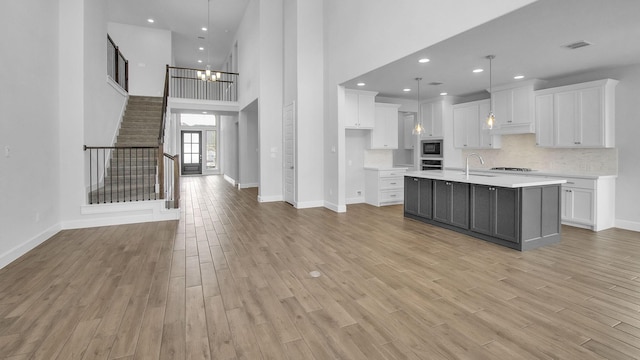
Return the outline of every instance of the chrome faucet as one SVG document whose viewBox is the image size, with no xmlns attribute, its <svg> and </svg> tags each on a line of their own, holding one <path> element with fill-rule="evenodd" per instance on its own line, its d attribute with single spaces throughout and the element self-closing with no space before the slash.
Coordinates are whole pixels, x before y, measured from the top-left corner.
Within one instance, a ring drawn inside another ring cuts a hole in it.
<svg viewBox="0 0 640 360">
<path fill-rule="evenodd" d="M 482 165 L 483 163 L 484 165 L 484 161 L 483 159 L 479 154 L 475 153 L 471 153 L 467 155 L 466 160 L 465 173 L 464 173 L 467 180 L 469 177 L 469 157 L 474 155 L 478 157 Z"/>
</svg>

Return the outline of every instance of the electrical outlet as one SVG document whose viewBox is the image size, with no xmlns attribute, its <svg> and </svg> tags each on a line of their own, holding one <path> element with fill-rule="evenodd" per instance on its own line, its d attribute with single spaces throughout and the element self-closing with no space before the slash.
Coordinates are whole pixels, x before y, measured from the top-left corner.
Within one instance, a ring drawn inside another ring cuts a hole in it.
<svg viewBox="0 0 640 360">
<path fill-rule="evenodd" d="M 359 190 L 356 192 L 358 196 L 361 196 L 362 192 L 362 191 Z"/>
</svg>

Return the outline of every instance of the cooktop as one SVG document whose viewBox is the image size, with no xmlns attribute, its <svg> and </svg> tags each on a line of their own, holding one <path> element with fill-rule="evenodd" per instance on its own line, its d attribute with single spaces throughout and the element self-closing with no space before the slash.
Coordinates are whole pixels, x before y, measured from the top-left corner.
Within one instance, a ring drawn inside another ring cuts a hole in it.
<svg viewBox="0 0 640 360">
<path fill-rule="evenodd" d="M 492 170 L 511 171 L 517 171 L 526 172 L 535 171 L 530 168 L 512 167 L 494 167 L 490 169 Z"/>
</svg>

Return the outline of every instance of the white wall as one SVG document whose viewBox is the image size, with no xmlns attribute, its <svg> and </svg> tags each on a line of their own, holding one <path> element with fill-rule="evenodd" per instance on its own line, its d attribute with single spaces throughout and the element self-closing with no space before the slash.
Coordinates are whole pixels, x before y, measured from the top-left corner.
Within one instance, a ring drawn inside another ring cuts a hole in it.
<svg viewBox="0 0 640 360">
<path fill-rule="evenodd" d="M 109 22 L 108 29 L 109 34 L 125 57 L 129 62 L 129 91 L 130 95 L 151 96 L 163 96 L 164 82 L 166 70 L 166 65 L 172 65 L 172 43 L 170 31 Z"/>
<path fill-rule="evenodd" d="M 231 179 L 235 182 L 239 181 L 238 172 L 238 116 L 224 116 L 220 116 L 220 143 L 221 169 L 223 174 Z"/>
<path fill-rule="evenodd" d="M 238 131 L 238 142 L 239 172 L 238 183 L 241 188 L 257 187 L 260 180 L 260 151 L 259 128 L 259 110 L 258 101 L 256 100 L 240 112 Z"/>
<path fill-rule="evenodd" d="M 344 176 L 340 174 L 344 168 L 344 133 L 342 125 L 344 121 L 338 114 L 338 104 L 340 93 L 336 85 L 440 41 L 532 2 L 532 0 L 500 0 L 492 1 L 490 7 L 485 3 L 472 0 L 440 1 L 409 0 L 372 2 L 365 0 L 326 0 L 324 4 L 324 56 L 325 81 L 324 162 L 325 200 L 328 207 L 338 211 L 344 211 Z"/>
<path fill-rule="evenodd" d="M 26 1 L 11 0 L 3 1 L 0 7 L 0 74 L 0 108 L 2 112 L 0 129 L 0 269 L 59 230 L 60 213 L 57 205 L 59 201 L 59 140 L 57 135 L 59 128 L 58 100 L 59 68 L 58 53 L 59 49 L 58 34 L 58 2 L 43 0 Z M 5 155 L 8 146 L 10 155 Z"/>
<path fill-rule="evenodd" d="M 324 103 L 323 82 L 324 73 L 323 52 L 323 22 L 321 17 L 323 2 L 319 1 L 297 0 L 297 39 L 296 43 L 297 57 L 297 91 L 296 114 L 297 122 L 296 126 L 297 150 L 296 158 L 297 166 L 297 184 L 296 188 L 297 194 L 296 202 L 298 208 L 324 206 L 324 184 L 322 163 L 324 163 L 323 140 Z"/>
<path fill-rule="evenodd" d="M 238 47 L 237 55 L 238 73 L 240 74 L 238 78 L 238 105 L 241 110 L 258 98 L 260 81 L 259 72 L 260 53 L 259 50 L 259 33 L 260 29 L 259 10 L 260 0 L 250 0 L 241 23 L 238 28 L 236 36 L 236 40 Z M 234 49 L 230 49 L 231 54 Z"/>
</svg>

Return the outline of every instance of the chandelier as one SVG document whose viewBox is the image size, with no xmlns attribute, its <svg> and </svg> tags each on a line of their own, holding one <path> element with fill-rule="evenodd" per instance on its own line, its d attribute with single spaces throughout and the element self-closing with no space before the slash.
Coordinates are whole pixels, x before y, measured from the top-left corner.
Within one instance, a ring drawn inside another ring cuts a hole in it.
<svg viewBox="0 0 640 360">
<path fill-rule="evenodd" d="M 210 64 L 210 45 L 207 41 L 206 48 L 207 46 L 207 65 L 205 71 L 198 70 L 196 74 L 197 74 L 197 78 L 203 81 L 208 82 L 215 82 L 221 79 L 221 72 L 212 72 Z M 210 8 L 211 0 L 207 0 L 207 27 L 206 29 L 208 33 L 211 31 L 210 20 Z"/>
</svg>

